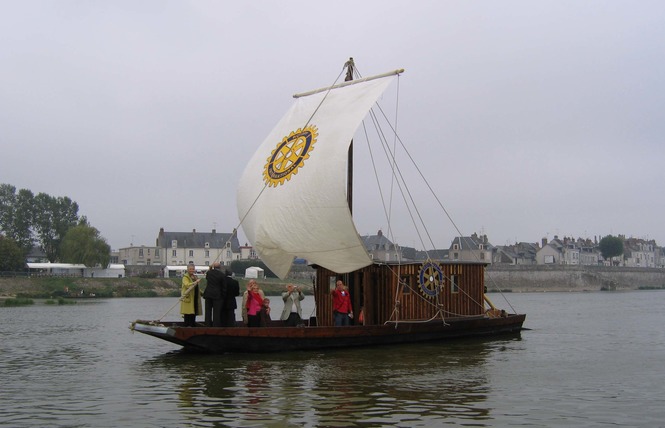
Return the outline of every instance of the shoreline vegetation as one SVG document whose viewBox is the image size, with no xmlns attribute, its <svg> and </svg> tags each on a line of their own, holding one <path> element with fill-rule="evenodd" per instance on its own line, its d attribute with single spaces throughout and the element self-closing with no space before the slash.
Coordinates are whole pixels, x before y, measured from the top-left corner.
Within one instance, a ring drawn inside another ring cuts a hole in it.
<svg viewBox="0 0 665 428">
<path fill-rule="evenodd" d="M 645 269 L 568 267 L 530 268 L 517 266 L 510 268 L 501 268 L 491 267 L 486 272 L 485 283 L 489 293 L 560 292 L 626 291 L 631 290 L 665 290 L 665 269 Z M 0 306 L 28 304 L 24 299 L 47 299 L 49 304 L 65 304 L 73 299 L 94 298 L 135 297 L 180 297 L 181 278 L 148 278 L 136 277 L 114 278 L 54 277 L 38 276 L 18 277 L 0 277 Z M 261 278 L 257 280 L 267 296 L 280 296 L 287 284 L 292 283 L 302 288 L 305 294 L 312 295 L 313 289 L 311 277 L 302 274 L 300 279 L 291 278 L 284 280 L 273 278 Z M 245 290 L 247 279 L 237 277 L 241 292 Z"/>
<path fill-rule="evenodd" d="M 21 301 L 33 299 L 47 299 L 59 304 L 66 299 L 132 297 L 180 297 L 181 278 L 93 278 L 71 277 L 3 277 L 0 281 L 0 306 L 8 305 L 14 305 L 15 301 Z M 288 281 L 276 279 L 266 278 L 257 280 L 265 294 L 271 296 L 281 295 L 288 283 L 294 283 L 301 287 L 306 294 L 312 294 L 312 285 L 296 281 Z M 237 278 L 240 284 L 240 291 L 244 291 L 247 280 L 243 278 Z M 6 304 L 9 299 L 12 303 Z"/>
</svg>

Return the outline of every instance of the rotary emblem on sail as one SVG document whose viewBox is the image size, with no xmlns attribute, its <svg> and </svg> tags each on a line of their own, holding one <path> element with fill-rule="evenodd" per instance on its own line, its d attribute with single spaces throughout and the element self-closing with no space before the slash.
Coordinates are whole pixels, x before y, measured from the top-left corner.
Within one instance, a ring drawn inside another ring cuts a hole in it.
<svg viewBox="0 0 665 428">
<path fill-rule="evenodd" d="M 291 179 L 291 177 L 297 174 L 299 169 L 304 166 L 305 162 L 309 157 L 314 148 L 318 135 L 317 127 L 313 125 L 309 125 L 303 129 L 301 128 L 294 132 L 292 132 L 279 143 L 268 158 L 264 170 L 264 180 L 269 187 L 276 187 Z"/>
</svg>

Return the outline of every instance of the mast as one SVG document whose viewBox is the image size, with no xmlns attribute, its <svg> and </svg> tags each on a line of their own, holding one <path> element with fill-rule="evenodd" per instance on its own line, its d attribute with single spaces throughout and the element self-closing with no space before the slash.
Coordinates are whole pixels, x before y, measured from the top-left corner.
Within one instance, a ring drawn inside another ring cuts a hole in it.
<svg viewBox="0 0 665 428">
<path fill-rule="evenodd" d="M 353 139 L 352 139 L 348 150 L 347 173 L 347 200 L 349 208 L 351 215 L 353 212 Z M 345 81 L 349 81 L 353 80 L 353 75 L 355 68 L 354 61 L 351 56 L 348 61 L 344 64 L 347 69 Z"/>
</svg>

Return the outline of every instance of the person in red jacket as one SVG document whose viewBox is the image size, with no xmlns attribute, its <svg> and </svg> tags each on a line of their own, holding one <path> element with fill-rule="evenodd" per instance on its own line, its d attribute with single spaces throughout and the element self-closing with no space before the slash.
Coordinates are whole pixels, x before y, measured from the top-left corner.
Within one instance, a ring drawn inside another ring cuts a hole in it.
<svg viewBox="0 0 665 428">
<path fill-rule="evenodd" d="M 346 326 L 350 325 L 350 319 L 353 315 L 350 295 L 348 289 L 344 284 L 342 280 L 337 280 L 335 289 L 331 291 L 333 302 L 334 326 Z"/>
</svg>

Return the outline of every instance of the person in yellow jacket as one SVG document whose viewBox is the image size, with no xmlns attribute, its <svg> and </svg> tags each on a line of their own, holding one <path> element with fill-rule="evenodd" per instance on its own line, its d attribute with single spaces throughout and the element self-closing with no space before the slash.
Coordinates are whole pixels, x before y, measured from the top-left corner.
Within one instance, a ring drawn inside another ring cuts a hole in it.
<svg viewBox="0 0 665 428">
<path fill-rule="evenodd" d="M 202 304 L 199 286 L 201 279 L 196 277 L 194 264 L 188 264 L 187 273 L 183 276 L 181 288 L 181 307 L 180 311 L 184 318 L 184 325 L 187 327 L 192 327 L 196 326 L 196 316 L 202 314 Z"/>
</svg>

